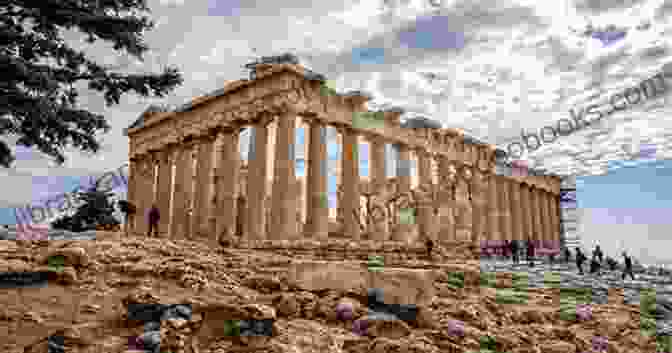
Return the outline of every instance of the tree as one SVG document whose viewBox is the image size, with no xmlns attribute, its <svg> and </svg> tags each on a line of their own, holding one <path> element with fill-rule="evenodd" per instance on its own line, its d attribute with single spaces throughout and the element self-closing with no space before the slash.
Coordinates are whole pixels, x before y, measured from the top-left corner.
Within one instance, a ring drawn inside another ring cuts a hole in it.
<svg viewBox="0 0 672 353">
<path fill-rule="evenodd" d="M 94 136 L 98 131 L 109 132 L 110 128 L 104 116 L 77 108 L 78 91 L 73 86 L 80 82 L 88 82 L 88 88 L 103 93 L 108 107 L 119 103 L 121 95 L 131 91 L 144 97 L 151 95 L 162 97 L 184 81 L 177 68 L 166 67 L 161 74 L 120 74 L 100 65 L 89 58 L 82 52 L 69 47 L 61 35 L 61 30 L 75 28 L 88 35 L 87 42 L 92 43 L 98 40 L 112 42 L 115 51 L 124 51 L 142 61 L 142 54 L 149 49 L 142 39 L 143 31 L 153 28 L 154 23 L 142 14 L 150 12 L 144 0 L 5 0 L 0 8 L 0 123 L 0 136 L 12 134 L 18 136 L 17 145 L 33 147 L 55 159 L 60 166 L 64 163 L 63 148 L 73 146 L 83 151 L 96 153 L 100 147 Z M 0 165 L 8 169 L 16 158 L 8 145 L 0 140 Z"/>
<path fill-rule="evenodd" d="M 75 232 L 80 232 L 89 229 L 96 229 L 97 226 L 104 225 L 118 225 L 120 222 L 113 217 L 114 208 L 109 199 L 114 193 L 100 191 L 100 180 L 83 192 L 76 193 L 77 198 L 81 203 L 73 216 L 65 216 L 56 220 L 51 224 L 54 229 L 63 229 Z"/>
</svg>

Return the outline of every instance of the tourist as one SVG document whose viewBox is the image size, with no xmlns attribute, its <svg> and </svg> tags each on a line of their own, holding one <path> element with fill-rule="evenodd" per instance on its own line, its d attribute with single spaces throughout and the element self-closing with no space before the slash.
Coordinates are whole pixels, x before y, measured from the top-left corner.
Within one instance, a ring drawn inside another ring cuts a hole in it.
<svg viewBox="0 0 672 353">
<path fill-rule="evenodd" d="M 597 245 L 593 252 L 593 257 L 597 257 L 598 258 L 600 263 L 603 261 L 603 254 L 601 250 L 599 245 Z"/>
<path fill-rule="evenodd" d="M 147 236 L 151 237 L 152 230 L 154 230 L 154 234 L 157 238 L 158 236 L 158 223 L 160 218 L 160 214 L 159 210 L 154 203 L 148 213 L 148 226 L 149 224 Z"/>
<path fill-rule="evenodd" d="M 585 255 L 582 253 L 581 249 L 577 247 L 576 250 L 576 259 L 575 259 L 577 267 L 579 271 L 579 274 L 583 275 L 584 274 L 583 271 L 582 266 L 584 262 L 586 259 Z"/>
<path fill-rule="evenodd" d="M 432 252 L 434 245 L 434 243 L 430 236 L 427 236 L 426 239 L 425 243 L 427 250 L 428 257 L 431 261 L 432 257 Z"/>
<path fill-rule="evenodd" d="M 618 265 L 617 261 L 610 257 L 607 257 L 606 260 L 607 264 L 608 264 L 611 271 L 615 271 L 617 269 L 617 265 Z"/>
<path fill-rule="evenodd" d="M 569 263 L 571 258 L 571 252 L 569 248 L 568 247 L 564 247 L 564 251 L 565 261 L 567 263 Z"/>
<path fill-rule="evenodd" d="M 594 252 L 590 265 L 590 273 L 599 275 L 600 266 L 600 262 L 598 262 L 598 257 Z"/>
<path fill-rule="evenodd" d="M 532 267 L 534 266 L 533 258 L 534 256 L 534 246 L 533 242 L 528 239 L 526 242 L 527 244 L 527 249 L 526 256 L 529 263 L 529 266 Z"/>
<path fill-rule="evenodd" d="M 510 249 L 512 257 L 513 263 L 519 263 L 519 246 L 518 241 L 514 239 L 509 242 L 510 246 Z"/>
<path fill-rule="evenodd" d="M 502 254 L 506 260 L 507 259 L 509 258 L 509 251 L 511 247 L 509 240 L 504 240 L 502 247 Z"/>
<path fill-rule="evenodd" d="M 628 274 L 631 276 L 632 280 L 635 280 L 634 275 L 632 269 L 632 263 L 631 258 L 627 255 L 625 251 L 621 254 L 624 258 L 624 262 L 625 266 L 624 270 L 622 274 L 622 280 L 625 280 L 626 275 Z"/>
</svg>

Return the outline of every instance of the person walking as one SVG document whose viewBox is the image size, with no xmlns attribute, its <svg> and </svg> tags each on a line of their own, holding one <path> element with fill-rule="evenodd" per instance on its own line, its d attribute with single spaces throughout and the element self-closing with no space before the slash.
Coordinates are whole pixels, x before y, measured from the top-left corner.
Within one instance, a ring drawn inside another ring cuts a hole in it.
<svg viewBox="0 0 672 353">
<path fill-rule="evenodd" d="M 615 271 L 617 268 L 617 261 L 610 257 L 608 257 L 607 256 L 606 261 L 611 271 Z"/>
<path fill-rule="evenodd" d="M 590 265 L 590 273 L 593 274 L 597 274 L 599 277 L 600 271 L 600 262 L 598 262 L 598 258 L 596 254 L 593 254 L 593 256 Z"/>
<path fill-rule="evenodd" d="M 514 239 L 510 241 L 510 249 L 512 257 L 513 263 L 519 263 L 519 246 L 518 241 Z"/>
<path fill-rule="evenodd" d="M 603 260 L 603 254 L 601 250 L 599 245 L 596 245 L 596 247 L 593 252 L 593 257 L 595 257 L 600 260 L 599 261 L 601 264 Z"/>
<path fill-rule="evenodd" d="M 526 252 L 526 257 L 528 261 L 530 267 L 533 267 L 534 265 L 533 259 L 534 257 L 534 246 L 533 242 L 528 239 L 526 242 L 527 251 Z"/>
<path fill-rule="evenodd" d="M 432 253 L 434 245 L 434 243 L 431 237 L 429 236 L 427 236 L 425 242 L 426 247 L 427 251 L 427 255 L 430 260 L 432 259 Z"/>
<path fill-rule="evenodd" d="M 581 249 L 577 247 L 576 250 L 576 259 L 575 259 L 577 267 L 579 271 L 579 274 L 583 275 L 584 274 L 583 271 L 582 266 L 584 262 L 586 259 L 585 255 L 582 253 Z"/>
<path fill-rule="evenodd" d="M 158 207 L 156 207 L 156 204 L 152 204 L 152 205 L 148 213 L 148 232 L 146 236 L 151 237 L 152 230 L 154 230 L 154 234 L 158 239 L 158 224 L 160 217 L 160 213 Z"/>
<path fill-rule="evenodd" d="M 631 258 L 627 255 L 625 251 L 621 254 L 624 258 L 624 262 L 625 266 L 624 270 L 622 274 L 622 280 L 625 280 L 626 275 L 628 274 L 631 276 L 632 280 L 635 280 L 634 275 L 632 269 L 632 263 Z"/>
<path fill-rule="evenodd" d="M 568 247 L 564 247 L 564 252 L 565 262 L 568 263 L 570 262 L 571 256 L 571 252 L 569 248 Z"/>
<path fill-rule="evenodd" d="M 509 240 L 504 240 L 502 243 L 502 254 L 505 259 L 508 259 L 509 257 L 509 250 L 511 246 Z"/>
</svg>

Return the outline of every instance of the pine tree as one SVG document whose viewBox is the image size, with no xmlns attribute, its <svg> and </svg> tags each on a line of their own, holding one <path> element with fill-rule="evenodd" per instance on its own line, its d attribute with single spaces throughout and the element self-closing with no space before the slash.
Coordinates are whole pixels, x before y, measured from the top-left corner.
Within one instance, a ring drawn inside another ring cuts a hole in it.
<svg viewBox="0 0 672 353">
<path fill-rule="evenodd" d="M 144 0 L 4 0 L 0 9 L 0 103 L 0 136 L 11 134 L 18 136 L 17 145 L 33 147 L 55 159 L 60 166 L 64 163 L 63 148 L 74 147 L 86 152 L 97 152 L 100 147 L 94 136 L 100 131 L 109 132 L 110 127 L 104 117 L 77 107 L 78 93 L 74 84 L 87 81 L 89 89 L 103 93 L 107 107 L 119 103 L 121 95 L 131 91 L 144 97 L 151 95 L 163 97 L 182 82 L 182 77 L 177 68 L 166 67 L 161 74 L 125 74 L 114 72 L 90 59 L 81 51 L 71 48 L 62 37 L 62 30 L 75 28 L 88 36 L 87 43 L 98 41 L 112 42 L 115 51 L 123 51 L 141 60 L 148 47 L 143 41 L 142 35 L 145 30 L 153 28 L 154 24 L 143 14 L 150 12 Z M 0 141 L 0 165 L 8 169 L 16 158 L 6 142 Z"/>
<path fill-rule="evenodd" d="M 56 220 L 51 224 L 54 229 L 64 229 L 75 232 L 79 232 L 90 229 L 94 229 L 101 225 L 118 225 L 119 221 L 113 216 L 114 210 L 113 204 L 109 201 L 114 193 L 100 191 L 100 184 L 98 180 L 94 185 L 90 186 L 86 191 L 77 193 L 76 197 L 80 204 L 73 216 L 65 216 Z"/>
</svg>

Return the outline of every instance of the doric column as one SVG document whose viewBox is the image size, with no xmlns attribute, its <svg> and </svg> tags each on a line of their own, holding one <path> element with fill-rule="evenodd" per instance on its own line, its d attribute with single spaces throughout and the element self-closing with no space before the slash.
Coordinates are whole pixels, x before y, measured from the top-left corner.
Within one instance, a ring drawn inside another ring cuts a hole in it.
<svg viewBox="0 0 672 353">
<path fill-rule="evenodd" d="M 436 236 L 432 222 L 434 216 L 433 214 L 432 191 L 433 191 L 431 161 L 432 156 L 425 149 L 417 149 L 418 163 L 418 187 L 419 191 L 418 196 L 418 204 L 419 202 L 417 213 L 418 217 L 417 221 L 419 229 L 419 234 L 430 238 L 436 241 Z"/>
<path fill-rule="evenodd" d="M 538 216 L 539 218 L 538 207 L 536 197 L 537 189 L 533 186 L 531 186 L 528 191 L 529 198 L 530 216 L 530 239 L 538 241 L 540 240 L 539 234 L 538 221 L 539 223 Z"/>
<path fill-rule="evenodd" d="M 551 235 L 552 239 L 559 242 L 561 238 L 560 221 L 560 211 L 559 196 L 556 195 L 552 193 L 549 201 L 551 214 L 552 226 L 552 233 Z"/>
<path fill-rule="evenodd" d="M 507 189 L 505 177 L 501 175 L 497 175 L 497 188 L 498 194 L 497 198 L 498 210 L 498 225 L 500 236 L 502 240 L 511 240 L 510 234 L 507 222 L 507 218 L 508 218 L 510 214 Z"/>
<path fill-rule="evenodd" d="M 437 199 L 439 204 L 438 214 L 439 242 L 451 242 L 455 241 L 455 231 L 456 227 L 454 214 L 455 202 L 454 193 L 455 195 L 455 185 L 457 181 L 457 171 L 454 165 L 452 165 L 448 159 L 444 157 L 440 157 L 439 162 L 439 182 Z"/>
<path fill-rule="evenodd" d="M 127 201 L 133 205 L 137 207 L 138 205 L 138 200 L 136 191 L 138 179 L 137 180 L 138 168 L 138 164 L 137 159 L 138 158 L 134 157 L 129 159 L 128 186 L 127 197 Z M 126 234 L 132 234 L 136 232 L 136 224 L 137 214 L 129 214 L 126 226 Z"/>
<path fill-rule="evenodd" d="M 194 203 L 194 215 L 192 225 L 194 225 L 191 230 L 191 236 L 201 237 L 208 233 L 208 212 L 210 184 L 209 180 L 212 176 L 211 168 L 213 156 L 214 136 L 209 135 L 201 138 L 197 166 L 196 180 L 197 182 Z"/>
<path fill-rule="evenodd" d="M 190 178 L 191 184 L 189 190 L 189 205 L 188 209 L 189 219 L 189 225 L 187 231 L 185 232 L 185 236 L 190 239 L 194 237 L 198 229 L 198 212 L 197 208 L 198 194 L 198 169 L 200 169 L 202 149 L 201 141 L 198 140 L 194 142 L 191 155 L 191 165 L 189 169 L 191 172 Z"/>
<path fill-rule="evenodd" d="M 342 181 L 341 185 L 343 192 L 343 199 L 338 201 L 342 204 L 343 216 L 343 228 L 345 236 L 357 240 L 360 238 L 360 227 L 359 220 L 360 202 L 359 181 L 358 136 L 354 130 L 346 126 L 341 128 L 343 145 L 342 152 Z"/>
<path fill-rule="evenodd" d="M 549 244 L 550 238 L 548 234 L 549 228 L 549 216 L 547 210 L 548 205 L 546 197 L 546 191 L 540 188 L 538 192 L 539 208 L 539 212 L 541 216 L 540 218 L 541 222 L 541 239 Z"/>
<path fill-rule="evenodd" d="M 473 178 L 471 166 L 463 165 L 459 167 L 457 181 L 455 187 L 454 200 L 455 198 L 455 229 L 456 239 L 461 242 L 467 242 L 472 240 L 473 212 L 470 194 L 470 185 Z"/>
<path fill-rule="evenodd" d="M 170 211 L 169 211 L 171 192 L 172 167 L 170 157 L 171 150 L 167 148 L 159 152 L 158 159 L 157 196 L 157 207 L 159 208 L 160 216 L 158 228 L 161 235 L 162 236 L 170 230 L 168 228 L 170 220 Z"/>
<path fill-rule="evenodd" d="M 188 222 L 189 192 L 191 185 L 191 152 L 187 146 L 183 145 L 175 149 L 173 157 L 175 165 L 175 175 L 172 208 L 171 213 L 172 215 L 170 231 L 170 238 L 177 238 L 184 237 Z"/>
<path fill-rule="evenodd" d="M 317 119 L 309 121 L 308 155 L 307 172 L 307 207 L 306 234 L 319 239 L 326 239 L 328 236 L 328 215 L 329 211 L 327 187 L 327 165 L 328 161 L 327 150 L 327 127 Z"/>
<path fill-rule="evenodd" d="M 472 231 L 472 242 L 476 242 L 480 244 L 480 242 L 487 239 L 486 233 L 488 233 L 487 224 L 487 208 L 488 186 L 488 180 L 489 176 L 478 168 L 474 168 L 474 174 L 472 178 L 471 197 L 473 210 Z"/>
<path fill-rule="evenodd" d="M 385 142 L 381 138 L 376 135 L 370 135 L 369 138 L 369 152 L 370 150 L 369 167 L 370 179 L 374 185 L 377 182 L 383 183 L 387 181 L 386 173 Z"/>
<path fill-rule="evenodd" d="M 295 112 L 289 111 L 284 113 L 278 118 L 276 141 L 274 171 L 274 182 L 272 188 L 272 199 L 271 224 L 273 232 L 270 236 L 287 239 L 288 238 L 292 239 L 298 235 L 296 214 L 297 210 L 297 195 L 299 191 L 296 187 L 295 166 L 295 136 L 296 116 Z"/>
<path fill-rule="evenodd" d="M 521 203 L 520 190 L 519 183 L 517 179 L 509 179 L 509 187 L 511 218 L 511 227 L 513 239 L 521 240 L 525 239 L 523 236 L 521 221 Z"/>
<path fill-rule="evenodd" d="M 498 194 L 500 189 L 499 182 L 499 175 L 492 173 L 489 182 L 489 195 L 488 199 L 490 235 L 489 236 L 489 240 L 503 240 L 502 236 L 500 233 L 499 217 L 500 211 L 499 202 L 499 198 Z"/>
<path fill-rule="evenodd" d="M 414 234 L 417 229 L 414 218 L 417 211 L 404 199 L 397 203 L 396 211 L 395 224 L 393 238 L 398 241 L 411 242 L 415 240 Z M 397 187 L 398 193 L 408 193 L 411 189 L 411 152 L 407 145 L 397 144 L 398 157 L 396 165 Z M 409 220 L 409 214 L 413 215 Z"/>
<path fill-rule="evenodd" d="M 536 217 L 538 233 L 537 237 L 538 237 L 539 241 L 545 241 L 544 233 L 545 231 L 543 219 L 543 209 L 542 205 L 543 201 L 542 199 L 543 195 L 542 196 L 543 190 L 538 188 L 535 191 L 535 205 L 537 217 Z"/>
<path fill-rule="evenodd" d="M 251 143 L 249 151 L 247 185 L 247 223 L 245 235 L 251 239 L 266 239 L 265 226 L 266 222 L 265 215 L 266 206 L 265 201 L 267 185 L 267 154 L 268 132 L 268 125 L 272 120 L 271 116 L 266 116 L 255 124 L 250 137 Z"/>
<path fill-rule="evenodd" d="M 530 213 L 529 196 L 528 185 L 521 180 L 519 184 L 519 190 L 520 206 L 519 210 L 520 230 L 520 237 L 523 239 L 527 239 L 530 235 Z"/>
<path fill-rule="evenodd" d="M 229 239 L 235 235 L 238 210 L 237 205 L 239 182 L 240 155 L 238 150 L 239 128 L 227 127 L 219 131 L 216 146 L 217 150 L 215 162 L 216 162 L 216 189 L 214 202 L 216 206 L 211 214 L 214 219 L 214 224 L 210 225 L 212 233 L 215 234 L 214 239 L 224 237 Z"/>
</svg>

